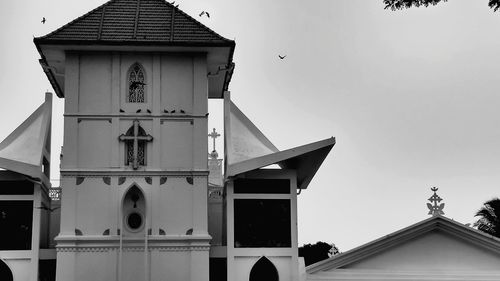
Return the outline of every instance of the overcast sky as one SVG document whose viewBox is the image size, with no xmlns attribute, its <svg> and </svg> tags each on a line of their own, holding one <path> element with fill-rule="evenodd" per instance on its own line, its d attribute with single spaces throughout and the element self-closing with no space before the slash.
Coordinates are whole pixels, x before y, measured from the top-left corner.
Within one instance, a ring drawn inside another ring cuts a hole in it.
<svg viewBox="0 0 500 281">
<path fill-rule="evenodd" d="M 176 0 L 180 8 L 223 36 L 237 41 L 234 59 L 236 67 L 230 87 L 233 100 L 279 149 L 285 149 L 334 136 L 337 143 L 309 186 L 299 197 L 299 243 L 333 242 L 343 251 L 350 249 L 427 218 L 426 200 L 431 196 L 430 186 L 437 186 L 439 195 L 444 198 L 446 216 L 463 223 L 472 222 L 474 213 L 487 200 L 500 194 L 500 77 L 500 12 L 495 13 L 487 7 L 487 0 L 476 1 L 456 0 L 433 7 L 394 12 L 385 9 L 382 0 L 353 0 L 293 1 Z M 38 62 L 39 56 L 32 41 L 33 37 L 48 33 L 105 2 L 101 0 L 30 0 L 26 1 L 5 1 L 0 12 L 1 115 L 0 139 L 5 137 L 42 103 L 45 90 L 53 91 Z M 54 97 L 52 172 L 53 184 L 57 186 L 60 147 L 62 143 L 62 100 Z M 211 102 L 210 126 L 222 131 L 220 106 Z M 210 11 L 210 19 L 196 16 L 203 10 Z M 283 60 L 278 59 L 278 54 L 288 56 Z M 219 138 L 218 151 L 223 147 Z M 46 24 L 39 23 L 46 16 Z"/>
</svg>

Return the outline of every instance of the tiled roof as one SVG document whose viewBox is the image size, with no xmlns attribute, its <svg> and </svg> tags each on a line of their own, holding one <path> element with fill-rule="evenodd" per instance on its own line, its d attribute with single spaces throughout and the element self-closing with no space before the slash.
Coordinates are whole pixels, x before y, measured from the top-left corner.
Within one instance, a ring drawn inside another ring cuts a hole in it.
<svg viewBox="0 0 500 281">
<path fill-rule="evenodd" d="M 224 38 L 171 4 L 163 0 L 111 0 L 49 34 L 35 39 L 42 41 L 75 42 L 88 42 L 116 43 L 120 42 L 141 43 L 203 44 L 207 43 L 212 44 L 231 45 L 235 42 Z"/>
</svg>

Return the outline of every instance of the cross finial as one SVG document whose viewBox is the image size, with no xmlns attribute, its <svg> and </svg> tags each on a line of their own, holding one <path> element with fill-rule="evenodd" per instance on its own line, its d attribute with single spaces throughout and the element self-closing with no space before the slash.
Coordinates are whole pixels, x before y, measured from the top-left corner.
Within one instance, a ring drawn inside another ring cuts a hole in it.
<svg viewBox="0 0 500 281">
<path fill-rule="evenodd" d="M 212 153 L 216 152 L 215 146 L 215 142 L 216 138 L 220 137 L 220 134 L 217 133 L 215 128 L 213 128 L 213 131 L 209 134 L 208 135 L 209 137 L 213 139 L 213 148 Z"/>
<path fill-rule="evenodd" d="M 444 210 L 445 203 L 442 203 L 438 205 L 438 203 L 442 201 L 442 198 L 438 196 L 436 192 L 439 189 L 435 187 L 432 187 L 431 189 L 434 193 L 428 200 L 434 204 L 427 203 L 427 207 L 429 208 L 429 213 L 427 214 L 434 216 L 444 215 L 443 208 Z"/>
</svg>

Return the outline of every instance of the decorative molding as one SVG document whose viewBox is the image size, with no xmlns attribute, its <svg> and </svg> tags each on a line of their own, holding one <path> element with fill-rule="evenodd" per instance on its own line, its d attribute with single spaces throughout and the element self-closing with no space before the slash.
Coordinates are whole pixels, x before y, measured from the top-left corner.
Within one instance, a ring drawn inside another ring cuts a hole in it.
<svg viewBox="0 0 500 281">
<path fill-rule="evenodd" d="M 166 116 L 165 115 L 161 115 L 162 119 L 160 119 L 160 124 L 163 125 L 165 121 L 166 122 L 189 122 L 191 126 L 192 125 L 194 124 L 194 119 L 191 117 L 198 117 L 198 118 L 202 117 L 204 118 L 206 116 L 193 116 L 189 115 L 189 117 L 180 115 L 173 117 L 167 118 L 162 118 Z"/>
<path fill-rule="evenodd" d="M 98 120 L 103 121 L 107 121 L 111 124 L 112 123 L 112 119 L 111 118 L 101 117 L 96 117 L 92 118 L 79 118 L 77 119 L 77 123 L 80 123 L 81 121 Z"/>
<path fill-rule="evenodd" d="M 75 236 L 83 236 L 83 234 L 81 230 L 76 228 L 75 228 L 74 232 L 75 230 Z"/>
<path fill-rule="evenodd" d="M 121 233 L 121 231 L 119 227 L 117 230 L 117 235 L 120 235 Z"/>
<path fill-rule="evenodd" d="M 150 227 L 147 232 L 149 234 L 147 235 L 152 235 L 152 230 Z"/>
<path fill-rule="evenodd" d="M 103 177 L 107 176 L 116 177 L 139 178 L 143 178 L 148 176 L 177 177 L 196 177 L 207 178 L 209 174 L 209 170 L 201 170 L 195 171 L 191 170 L 181 171 L 150 170 L 143 171 L 133 170 L 82 170 L 69 169 L 65 170 L 60 171 L 62 177 L 74 177 L 78 178 L 91 177 Z"/>
<path fill-rule="evenodd" d="M 82 182 L 83 184 L 83 182 L 85 178 L 83 177 L 77 176 L 76 179 L 76 185 L 80 185 Z"/>
<path fill-rule="evenodd" d="M 106 185 L 110 185 L 111 183 L 111 178 L 109 177 L 103 177 L 103 179 L 102 177 L 103 181 Z"/>
<path fill-rule="evenodd" d="M 193 231 L 193 228 L 191 228 L 186 231 L 186 235 L 192 235 Z"/>
<path fill-rule="evenodd" d="M 62 246 L 57 246 L 56 249 L 57 252 L 107 252 L 119 250 L 119 246 L 111 246 L 89 247 Z M 148 246 L 148 252 L 154 251 L 167 252 L 174 252 L 197 251 L 209 251 L 211 246 Z M 125 252 L 144 252 L 144 247 L 139 246 L 135 246 L 129 247 L 125 246 L 121 249 Z"/>
<path fill-rule="evenodd" d="M 160 177 L 160 185 L 162 185 L 166 183 L 168 178 L 166 177 Z"/>
<path fill-rule="evenodd" d="M 56 249 L 57 252 L 108 252 L 110 251 L 117 250 L 117 247 L 71 247 L 61 246 L 57 246 Z"/>
<path fill-rule="evenodd" d="M 212 198 L 215 199 L 222 199 L 223 194 L 222 190 L 215 189 L 217 190 L 210 190 L 209 193 L 208 197 L 212 199 Z"/>
<path fill-rule="evenodd" d="M 166 235 L 166 234 L 165 230 L 164 230 L 160 228 L 159 231 L 159 235 Z"/>
<path fill-rule="evenodd" d="M 191 185 L 193 185 L 193 177 L 186 177 L 186 181 Z"/>
<path fill-rule="evenodd" d="M 103 233 L 102 235 L 105 236 L 109 236 L 110 234 L 110 229 L 106 229 Z"/>
<path fill-rule="evenodd" d="M 152 177 L 146 177 L 144 178 L 146 182 L 147 183 L 150 185 L 152 184 Z"/>
<path fill-rule="evenodd" d="M 134 119 L 138 117 L 145 120 L 151 120 L 154 118 L 161 118 L 165 120 L 165 121 L 193 119 L 203 119 L 207 117 L 206 115 L 172 115 L 172 116 L 164 114 L 156 114 L 152 113 L 150 114 L 146 112 L 142 113 L 132 113 L 122 112 L 119 114 L 103 114 L 93 115 L 77 113 L 70 113 L 64 114 L 64 117 L 75 117 L 84 120 L 106 120 L 113 117 L 120 117 L 130 119 Z"/>
<path fill-rule="evenodd" d="M 122 185 L 126 180 L 126 177 L 119 177 L 118 180 L 118 185 Z"/>
</svg>

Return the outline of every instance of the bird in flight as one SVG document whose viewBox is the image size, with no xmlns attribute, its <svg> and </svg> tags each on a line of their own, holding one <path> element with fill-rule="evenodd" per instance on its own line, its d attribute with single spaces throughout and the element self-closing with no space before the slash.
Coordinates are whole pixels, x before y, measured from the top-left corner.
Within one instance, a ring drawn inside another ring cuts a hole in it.
<svg viewBox="0 0 500 281">
<path fill-rule="evenodd" d="M 201 17 L 204 15 L 205 15 L 208 17 L 206 18 L 210 18 L 210 16 L 209 12 L 203 11 L 198 15 Z"/>
<path fill-rule="evenodd" d="M 45 24 L 46 20 L 46 19 L 44 16 L 41 21 L 42 24 Z"/>
<path fill-rule="evenodd" d="M 279 55 L 277 56 L 282 60 L 287 56 L 285 55 L 283 56 Z"/>
</svg>

